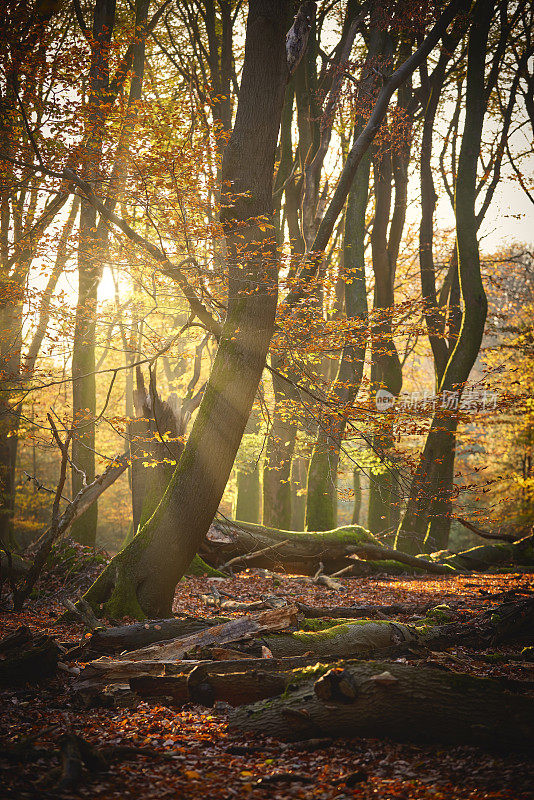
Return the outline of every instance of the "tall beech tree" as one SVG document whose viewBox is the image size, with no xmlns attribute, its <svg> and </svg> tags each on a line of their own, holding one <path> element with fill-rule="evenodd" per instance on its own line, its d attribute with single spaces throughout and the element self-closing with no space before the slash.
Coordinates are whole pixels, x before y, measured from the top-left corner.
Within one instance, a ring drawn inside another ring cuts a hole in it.
<svg viewBox="0 0 534 800">
<path fill-rule="evenodd" d="M 478 355 L 483 336 L 487 310 L 487 302 L 481 275 L 479 247 L 477 237 L 478 226 L 475 205 L 477 194 L 477 173 L 484 120 L 489 99 L 486 82 L 486 62 L 488 38 L 495 5 L 493 0 L 479 0 L 473 14 L 469 32 L 466 81 L 465 116 L 455 188 L 456 243 L 459 278 L 463 308 L 460 331 L 439 385 L 440 397 L 414 478 L 407 508 L 396 537 L 396 547 L 409 553 L 437 549 L 447 541 L 450 522 L 455 447 L 460 405 L 459 398 Z"/>
<path fill-rule="evenodd" d="M 162 4 L 147 26 L 149 0 L 136 0 L 133 38 L 114 74 L 110 70 L 111 47 L 116 11 L 116 0 L 94 0 L 92 33 L 87 30 L 79 7 L 75 4 L 78 22 L 90 46 L 90 60 L 87 101 L 85 109 L 84 149 L 79 177 L 92 186 L 103 180 L 102 164 L 106 122 L 131 70 L 130 87 L 126 110 L 116 149 L 115 160 L 107 189 L 107 206 L 111 211 L 116 205 L 127 167 L 126 162 L 129 144 L 135 128 L 137 104 L 141 96 L 144 68 L 146 35 L 149 29 L 154 28 L 166 5 Z M 76 311 L 72 358 L 73 417 L 75 429 L 72 446 L 72 486 L 75 493 L 95 477 L 96 362 L 95 355 L 98 290 L 107 249 L 108 230 L 104 219 L 99 219 L 95 206 L 82 195 L 79 224 L 78 261 L 78 299 Z M 98 507 L 96 502 L 73 524 L 72 536 L 83 544 L 95 545 L 96 540 Z"/>
<path fill-rule="evenodd" d="M 175 586 L 194 556 L 210 525 L 224 491 L 253 404 L 274 328 L 277 300 L 278 253 L 273 224 L 272 187 L 276 149 L 285 89 L 289 74 L 285 38 L 289 25 L 290 0 L 251 0 L 248 12 L 244 62 L 235 123 L 223 157 L 221 218 L 226 238 L 228 281 L 228 310 L 209 380 L 188 441 L 165 494 L 154 514 L 129 545 L 114 558 L 85 596 L 93 606 L 104 604 L 105 612 L 112 615 L 163 616 L 170 612 Z M 299 12 L 306 18 L 314 14 L 314 4 L 306 3 Z"/>
<path fill-rule="evenodd" d="M 522 4 L 512 6 L 505 0 L 489 9 L 480 1 L 472 10 L 468 40 L 464 127 L 457 166 L 452 152 L 453 172 L 457 177 L 452 190 L 445 184 L 452 200 L 456 221 L 456 244 L 441 289 L 437 291 L 433 252 L 433 216 L 436 199 L 431 165 L 433 126 L 449 62 L 465 30 L 466 19 L 459 18 L 430 76 L 422 69 L 422 91 L 427 99 L 423 123 L 420 171 L 422 208 L 419 249 L 421 280 L 427 330 L 433 354 L 437 390 L 440 398 L 413 481 L 405 515 L 397 533 L 397 545 L 406 550 L 438 549 L 447 547 L 452 514 L 453 478 L 461 393 L 478 356 L 484 328 L 487 305 L 481 277 L 477 234 L 493 198 L 499 179 L 522 73 L 522 66 L 514 71 L 504 93 L 506 100 L 502 104 L 502 115 L 493 148 L 485 154 L 483 179 L 477 178 L 482 151 L 482 132 L 490 101 L 505 67 L 510 37 L 524 11 Z M 462 94 L 459 90 L 450 128 L 457 128 L 462 105 Z M 528 40 L 521 41 L 520 55 L 514 54 L 521 65 L 532 51 Z M 486 53 L 488 40 L 492 43 L 490 60 Z M 478 10 L 483 10 L 482 22 L 477 17 Z"/>
<path fill-rule="evenodd" d="M 34 360 L 22 362 L 22 320 L 26 285 L 33 261 L 39 254 L 39 248 L 57 216 L 68 200 L 68 193 L 62 192 L 52 193 L 44 203 L 40 202 L 43 176 L 35 173 L 32 164 L 37 158 L 33 146 L 46 122 L 53 125 L 54 101 L 50 96 L 47 63 L 55 36 L 61 37 L 65 21 L 60 12 L 60 2 L 13 3 L 5 9 L 0 49 L 0 283 L 2 294 L 0 305 L 0 370 L 2 374 L 0 389 L 0 542 L 13 544 L 12 521 L 15 505 L 15 471 L 17 456 L 18 434 L 22 410 L 19 395 L 34 366 Z M 57 277 L 65 262 L 60 241 L 54 273 Z M 41 343 L 38 332 L 30 346 L 30 352 L 37 354 Z M 33 115 L 33 132 L 28 123 L 28 114 Z"/>
</svg>

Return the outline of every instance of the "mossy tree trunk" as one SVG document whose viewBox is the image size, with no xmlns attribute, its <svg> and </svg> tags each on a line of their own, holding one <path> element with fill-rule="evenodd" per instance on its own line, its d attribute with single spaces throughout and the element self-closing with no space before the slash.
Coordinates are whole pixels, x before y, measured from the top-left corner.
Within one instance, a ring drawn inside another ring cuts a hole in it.
<svg viewBox="0 0 534 800">
<path fill-rule="evenodd" d="M 234 465 L 236 485 L 236 490 L 232 513 L 233 518 L 258 524 L 261 520 L 261 488 L 259 460 L 260 452 L 255 445 L 255 439 L 258 435 L 260 430 L 260 418 L 254 409 L 248 421 L 243 441 Z M 247 434 L 253 437 L 252 444 L 247 439 Z"/>
<path fill-rule="evenodd" d="M 292 503 L 291 530 L 303 530 L 305 526 L 307 479 L 309 460 L 305 455 L 298 455 L 293 458 L 291 470 L 292 498 Z"/>
<path fill-rule="evenodd" d="M 260 520 L 260 501 L 261 497 L 259 468 L 257 464 L 255 465 L 241 466 L 236 469 L 236 499 L 234 504 L 233 515 L 236 519 L 242 520 L 246 522 L 258 523 Z"/>
<path fill-rule="evenodd" d="M 125 615 L 161 617 L 170 613 L 176 584 L 187 568 L 206 534 L 216 512 L 232 468 L 260 381 L 274 326 L 277 301 L 278 254 L 272 224 L 272 189 L 275 154 L 288 71 L 286 62 L 285 35 L 289 25 L 289 0 L 252 0 L 249 5 L 243 70 L 235 125 L 223 157 L 222 178 L 222 217 L 227 243 L 227 264 L 229 271 L 228 311 L 213 366 L 196 419 L 180 460 L 163 498 L 153 515 L 131 543 L 115 557 L 87 593 L 86 598 L 95 608 L 102 604 L 104 613 L 117 617 Z"/>
<path fill-rule="evenodd" d="M 459 279 L 464 309 L 459 336 L 448 362 L 439 388 L 441 399 L 435 412 L 420 461 L 413 480 L 408 506 L 397 534 L 396 547 L 407 552 L 429 551 L 445 547 L 448 540 L 452 504 L 454 463 L 460 399 L 462 390 L 476 361 L 482 340 L 487 312 L 487 301 L 481 277 L 479 248 L 477 237 L 478 224 L 475 211 L 477 170 L 485 112 L 488 100 L 485 85 L 485 62 L 488 38 L 494 7 L 492 0 L 485 0 L 479 6 L 469 34 L 466 86 L 466 113 L 458 163 L 455 194 L 456 235 Z"/>
<path fill-rule="evenodd" d="M 298 424 L 294 415 L 294 408 L 300 398 L 294 385 L 273 373 L 272 377 L 275 405 L 272 416 L 272 422 L 267 441 L 263 468 L 262 519 L 264 524 L 283 529 L 290 529 L 292 525 L 291 494 L 290 472 L 293 455 L 298 433 Z M 273 354 L 271 361 L 273 367 L 283 373 L 287 372 L 280 358 Z M 294 380 L 297 376 L 290 370 L 288 377 Z"/>
<path fill-rule="evenodd" d="M 360 515 L 362 507 L 362 491 L 360 470 L 357 468 L 353 470 L 353 488 L 354 496 L 353 500 L 352 523 L 356 525 L 360 524 Z"/>
</svg>

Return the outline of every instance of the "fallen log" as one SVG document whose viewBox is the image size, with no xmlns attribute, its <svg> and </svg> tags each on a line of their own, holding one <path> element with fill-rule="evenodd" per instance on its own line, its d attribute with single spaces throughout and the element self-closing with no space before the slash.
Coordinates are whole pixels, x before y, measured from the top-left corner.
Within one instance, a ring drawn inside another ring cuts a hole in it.
<svg viewBox="0 0 534 800">
<path fill-rule="evenodd" d="M 315 532 L 285 531 L 245 522 L 226 520 L 214 520 L 201 550 L 202 558 L 216 567 L 233 560 L 233 565 L 239 569 L 239 561 L 244 558 L 243 566 L 265 568 L 280 573 L 315 575 L 318 566 L 322 561 L 324 573 L 331 574 L 345 569 L 351 562 L 351 576 L 366 576 L 379 573 L 399 574 L 416 571 L 447 575 L 457 572 L 486 571 L 504 566 L 534 567 L 534 535 L 510 543 L 488 544 L 455 554 L 446 551 L 423 556 L 413 556 L 383 545 L 368 531 L 360 526 L 347 526 L 329 531 Z"/>
<path fill-rule="evenodd" d="M 189 667 L 185 666 L 182 674 L 173 676 L 149 677 L 134 677 L 130 679 L 129 684 L 132 691 L 145 701 L 155 701 L 175 707 L 179 707 L 188 702 L 211 706 L 217 701 L 225 702 L 233 706 L 275 696 L 284 692 L 295 668 L 315 663 L 315 658 L 310 656 L 275 659 L 246 659 L 237 661 L 200 663 Z"/>
<path fill-rule="evenodd" d="M 228 622 L 229 618 L 216 616 L 209 619 L 204 619 L 186 615 L 185 616 L 168 619 L 153 620 L 127 625 L 116 626 L 105 629 L 100 629 L 92 633 L 91 637 L 84 642 L 84 651 L 86 655 L 90 653 L 107 654 L 117 653 L 127 650 L 132 650 L 147 646 L 159 641 L 168 640 L 190 635 L 214 626 Z"/>
<path fill-rule="evenodd" d="M 356 547 L 354 552 L 358 557 L 373 561 L 395 561 L 414 568 L 421 571 L 433 574 L 450 575 L 455 571 L 451 565 L 435 563 L 423 558 L 407 554 L 394 548 L 378 544 L 374 544 L 362 543 Z"/>
<path fill-rule="evenodd" d="M 454 645 L 483 648 L 501 641 L 518 641 L 527 646 L 534 642 L 534 597 L 528 597 L 515 601 L 509 601 L 476 614 L 467 621 L 450 621 L 455 615 L 451 608 L 439 606 L 429 610 L 427 616 L 410 625 L 388 620 L 325 618 L 317 617 L 301 620 L 299 631 L 271 633 L 257 628 L 257 621 L 251 628 L 241 619 L 188 638 L 163 643 L 159 646 L 124 654 L 118 659 L 105 657 L 89 662 L 84 671 L 82 680 L 93 679 L 98 683 L 125 681 L 139 677 L 159 677 L 184 674 L 199 663 L 212 663 L 210 669 L 218 673 L 232 669 L 236 673 L 254 669 L 260 663 L 271 664 L 261 669 L 275 669 L 279 659 L 306 657 L 312 660 L 319 658 L 392 657 L 415 651 L 442 650 Z M 232 638 L 233 649 L 201 646 L 200 636 L 205 634 L 210 639 Z M 214 661 L 219 652 L 223 657 L 242 650 L 253 656 L 226 661 Z M 183 656 L 194 641 L 197 660 L 183 661 Z M 274 659 L 259 659 L 263 648 L 268 648 Z M 148 653 L 151 658 L 141 658 L 139 654 Z M 219 635 L 222 627 L 224 636 Z"/>
<path fill-rule="evenodd" d="M 534 535 L 530 535 L 512 543 L 505 542 L 491 545 L 491 544 L 477 546 L 456 554 L 448 554 L 439 558 L 440 562 L 455 569 L 471 571 L 486 571 L 494 567 L 520 566 L 525 567 L 534 567 Z"/>
<path fill-rule="evenodd" d="M 360 662 L 352 664 L 329 665 L 317 664 L 312 677 L 309 670 L 295 673 L 292 691 L 290 686 L 284 696 L 240 707 L 230 712 L 229 726 L 242 732 L 256 732 L 285 739 L 300 739 L 319 736 L 391 738 L 400 741 L 429 741 L 523 750 L 530 747 L 534 730 L 534 699 L 531 685 L 512 680 L 480 678 L 462 674 L 396 663 Z"/>
<path fill-rule="evenodd" d="M 298 609 L 294 606 L 286 606 L 266 611 L 259 614 L 234 619 L 219 625 L 212 626 L 195 634 L 166 641 L 131 651 L 124 654 L 124 660 L 133 661 L 176 661 L 181 659 L 190 651 L 206 646 L 227 644 L 248 637 L 257 636 L 265 632 L 286 629 L 296 624 Z M 97 661 L 103 665 L 113 665 L 113 659 L 103 657 Z"/>
<path fill-rule="evenodd" d="M 456 520 L 462 525 L 480 537 L 492 540 L 499 540 L 513 543 L 517 541 L 518 537 L 508 533 L 502 532 L 494 533 L 481 528 L 472 522 L 464 518 L 456 517 Z"/>
<path fill-rule="evenodd" d="M 55 640 L 46 634 L 28 635 L 28 628 L 23 627 L 3 639 L 0 643 L 0 685 L 7 685 L 38 681 L 47 678 L 56 671 L 61 649 Z"/>
<path fill-rule="evenodd" d="M 416 644 L 421 638 L 413 626 L 387 621 L 355 620 L 319 630 L 303 630 L 287 633 L 265 635 L 261 637 L 261 643 L 269 648 L 275 658 L 300 655 L 311 653 L 317 658 L 348 658 L 380 652 L 399 645 Z"/>
<path fill-rule="evenodd" d="M 302 532 L 284 531 L 251 523 L 214 520 L 199 554 L 213 566 L 220 566 L 242 556 L 248 556 L 244 566 L 260 567 L 313 576 L 316 572 L 319 562 L 323 562 L 325 571 L 332 572 L 347 566 L 346 558 L 355 552 L 355 547 L 364 544 L 380 544 L 369 531 L 357 525 L 342 527 L 331 531 L 317 532 Z M 362 575 L 369 574 L 370 566 L 356 562 L 355 568 L 358 575 L 358 566 Z"/>
<path fill-rule="evenodd" d="M 432 626 L 432 620 L 421 620 L 419 627 L 423 642 L 432 649 L 443 649 L 453 644 L 480 647 L 506 641 L 519 641 L 526 645 L 534 643 L 534 597 L 527 597 L 519 600 L 506 602 L 492 608 L 487 609 L 477 614 L 467 622 L 452 622 L 448 624 Z"/>
<path fill-rule="evenodd" d="M 297 603 L 298 610 L 308 619 L 333 617 L 336 618 L 358 619 L 378 617 L 379 618 L 387 618 L 396 615 L 404 615 L 423 614 L 433 605 L 429 603 L 408 606 L 399 604 L 383 605 L 328 606 L 324 607 L 311 606 L 301 603 Z"/>
</svg>

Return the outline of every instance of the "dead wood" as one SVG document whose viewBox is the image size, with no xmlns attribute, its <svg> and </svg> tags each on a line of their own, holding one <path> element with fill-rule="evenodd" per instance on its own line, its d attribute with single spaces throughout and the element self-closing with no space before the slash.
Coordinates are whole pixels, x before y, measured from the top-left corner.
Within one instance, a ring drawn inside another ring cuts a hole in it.
<svg viewBox="0 0 534 800">
<path fill-rule="evenodd" d="M 89 604 L 82 598 L 80 598 L 75 605 L 70 599 L 64 599 L 62 603 L 69 613 L 75 618 L 79 619 L 89 630 L 93 631 L 98 630 L 103 628 L 102 621 L 97 618 Z"/>
<path fill-rule="evenodd" d="M 187 669 L 181 675 L 156 677 L 136 677 L 130 679 L 130 687 L 141 699 L 179 707 L 188 702 L 211 706 L 218 700 L 233 706 L 278 695 L 284 691 L 293 669 L 314 663 L 316 659 L 312 656 L 277 659 L 251 659 L 213 663 L 201 663 Z"/>
<path fill-rule="evenodd" d="M 518 541 L 518 537 L 503 532 L 499 533 L 491 532 L 481 528 L 475 524 L 463 518 L 456 517 L 456 520 L 462 525 L 477 535 L 483 538 L 493 540 L 499 540 L 511 543 Z"/>
<path fill-rule="evenodd" d="M 397 663 L 358 662 L 317 667 L 315 677 L 296 684 L 296 688 L 266 704 L 257 703 L 230 711 L 230 726 L 243 732 L 254 731 L 289 739 L 325 736 L 346 737 L 386 737 L 401 741 L 434 741 L 455 744 L 473 744 L 510 749 L 530 749 L 534 725 L 534 698 L 522 682 L 500 679 L 496 680 Z"/>
<path fill-rule="evenodd" d="M 366 544 L 357 545 L 354 551 L 358 557 L 374 561 L 379 561 L 392 560 L 429 573 L 442 575 L 446 574 L 450 575 L 453 571 L 450 566 L 432 562 L 420 557 L 410 555 L 396 549 L 384 545 Z"/>
<path fill-rule="evenodd" d="M 135 650 L 124 654 L 124 660 L 133 661 L 176 661 L 184 658 L 185 654 L 198 648 L 213 645 L 220 645 L 238 641 L 243 638 L 255 636 L 270 631 L 285 630 L 296 624 L 296 620 L 298 609 L 294 606 L 287 606 L 277 609 L 269 610 L 259 614 L 234 619 L 220 625 L 216 625 L 192 635 L 175 639 Z M 112 665 L 112 660 L 101 658 L 99 663 Z"/>
<path fill-rule="evenodd" d="M 352 619 L 371 618 L 375 617 L 382 618 L 386 618 L 397 615 L 403 615 L 424 614 L 431 607 L 431 603 L 417 604 L 408 606 L 399 604 L 386 605 L 336 606 L 331 606 L 321 607 L 311 606 L 301 603 L 297 603 L 298 610 L 307 618 L 329 618 L 327 617 Z"/>
<path fill-rule="evenodd" d="M 61 649 L 53 638 L 44 634 L 28 637 L 28 630 L 24 626 L 0 641 L 0 652 L 3 656 L 0 660 L 0 684 L 8 685 L 39 681 L 47 678 L 56 671 Z"/>
<path fill-rule="evenodd" d="M 77 736 L 70 734 L 66 734 L 61 737 L 60 743 L 61 751 L 61 777 L 56 787 L 58 791 L 75 790 L 81 782 L 83 767 L 83 761 Z"/>
<path fill-rule="evenodd" d="M 300 655 L 311 653 L 318 658 L 346 658 L 366 656 L 417 643 L 421 640 L 418 631 L 412 626 L 391 621 L 381 621 L 361 620 L 339 624 L 320 630 L 302 630 L 290 633 L 268 634 L 261 637 L 261 643 L 269 648 L 275 658 Z"/>
<path fill-rule="evenodd" d="M 534 643 L 534 597 L 520 598 L 520 600 L 505 602 L 496 607 L 484 610 L 467 622 L 453 623 L 437 626 L 427 631 L 424 638 L 425 644 L 432 649 L 441 649 L 453 645 L 467 645 L 481 648 L 490 644 L 507 641 L 520 641 L 526 645 Z"/>
<path fill-rule="evenodd" d="M 325 571 L 329 573 L 347 566 L 347 557 L 354 552 L 354 546 L 363 541 L 375 542 L 374 536 L 359 526 L 350 526 L 332 531 L 318 532 L 303 532 L 285 531 L 254 524 L 228 520 L 223 521 L 214 520 L 201 549 L 200 554 L 207 562 L 216 567 L 233 559 L 248 556 L 245 565 L 312 576 L 316 573 L 319 562 L 323 562 Z M 366 576 L 371 570 L 371 565 L 355 562 L 354 572 Z"/>
<path fill-rule="evenodd" d="M 209 619 L 190 616 L 183 616 L 176 618 L 153 620 L 127 625 L 116 626 L 95 631 L 90 638 L 84 644 L 86 653 L 110 654 L 140 648 L 157 642 L 190 635 L 206 629 L 218 624 L 222 624 L 230 620 L 226 617 L 213 617 Z"/>
<path fill-rule="evenodd" d="M 220 567 L 221 570 L 227 570 L 233 566 L 256 559 L 280 547 L 282 547 L 291 540 L 286 539 L 281 542 L 273 544 L 259 550 L 232 558 Z"/>
</svg>

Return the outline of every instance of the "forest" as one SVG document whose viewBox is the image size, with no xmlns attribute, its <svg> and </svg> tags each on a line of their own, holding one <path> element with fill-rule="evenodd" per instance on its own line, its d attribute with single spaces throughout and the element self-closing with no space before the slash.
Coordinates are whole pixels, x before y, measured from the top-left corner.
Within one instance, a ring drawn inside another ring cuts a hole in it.
<svg viewBox="0 0 534 800">
<path fill-rule="evenodd" d="M 251 798 L 525 800 L 534 795 L 534 8 L 526 0 L 0 0 L 0 796 L 8 798 Z"/>
</svg>

